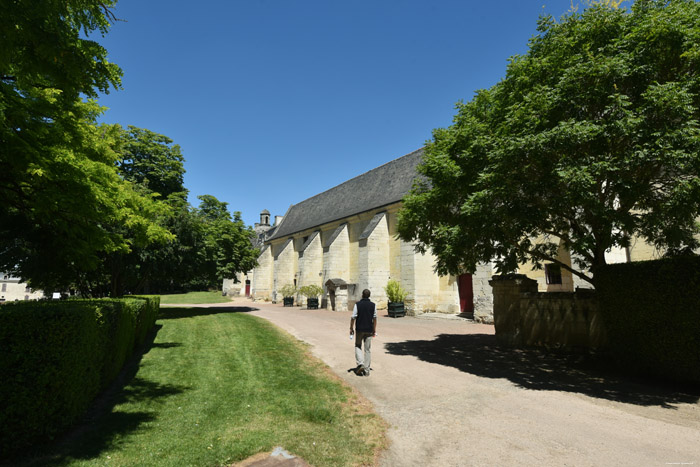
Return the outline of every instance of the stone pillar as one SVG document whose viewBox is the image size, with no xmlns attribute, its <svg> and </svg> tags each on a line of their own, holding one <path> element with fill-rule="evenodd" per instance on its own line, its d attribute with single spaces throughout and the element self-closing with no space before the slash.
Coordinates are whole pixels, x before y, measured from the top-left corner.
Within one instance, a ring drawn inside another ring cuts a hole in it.
<svg viewBox="0 0 700 467">
<path fill-rule="evenodd" d="M 350 247 L 348 225 L 343 223 L 331 233 L 330 236 L 324 239 L 323 248 L 322 283 L 325 285 L 328 280 L 334 278 L 348 278 L 350 271 L 350 259 L 349 255 Z M 327 287 L 324 291 L 322 306 L 330 310 L 331 306 Z"/>
<path fill-rule="evenodd" d="M 265 245 L 262 250 L 258 259 L 258 265 L 253 271 L 251 289 L 251 294 L 254 299 L 271 299 L 273 276 L 273 261 L 272 250 L 269 245 Z"/>
<path fill-rule="evenodd" d="M 389 251 L 389 236 L 385 213 L 381 212 L 373 217 L 359 238 L 359 251 L 358 266 L 359 272 L 357 293 L 360 294 L 364 288 L 370 289 L 372 301 L 376 303 L 379 308 L 387 308 L 387 298 L 384 289 L 389 279 L 390 264 Z"/>
<path fill-rule="evenodd" d="M 537 281 L 529 278 L 522 274 L 508 274 L 506 275 L 494 275 L 489 282 L 493 289 L 493 313 L 496 336 L 498 341 L 503 344 L 515 346 L 522 344 L 522 337 L 519 332 L 520 326 L 520 294 L 524 292 L 531 292 L 536 293 L 538 289 Z"/>
<path fill-rule="evenodd" d="M 494 296 L 495 292 L 489 287 L 493 269 L 492 264 L 488 263 L 478 263 L 476 269 L 472 276 L 472 280 L 474 303 L 474 320 L 481 323 L 494 324 Z"/>
<path fill-rule="evenodd" d="M 312 234 L 302 246 L 299 255 L 298 286 L 316 285 L 321 286 L 323 285 L 321 272 L 323 268 L 323 249 L 321 243 L 321 238 L 318 231 Z M 299 294 L 296 302 L 306 307 L 306 299 L 303 295 Z"/>
<path fill-rule="evenodd" d="M 282 299 L 281 294 L 277 293 L 279 289 L 288 284 L 294 284 L 295 273 L 296 271 L 297 256 L 294 250 L 294 241 L 290 238 L 278 247 L 280 249 L 275 256 L 274 261 L 273 283 L 272 300 L 276 302 Z"/>
</svg>

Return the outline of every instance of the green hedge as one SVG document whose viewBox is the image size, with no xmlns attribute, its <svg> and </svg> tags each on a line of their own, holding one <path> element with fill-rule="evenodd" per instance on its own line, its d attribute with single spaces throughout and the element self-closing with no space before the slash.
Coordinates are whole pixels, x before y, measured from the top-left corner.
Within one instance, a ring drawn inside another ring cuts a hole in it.
<svg viewBox="0 0 700 467">
<path fill-rule="evenodd" d="M 141 344 L 154 324 L 158 313 L 159 297 L 131 297 L 122 299 L 81 300 L 30 302 L 14 302 L 0 306 L 0 399 L 2 406 L 0 413 L 0 459 L 32 443 L 49 439 L 64 430 L 83 414 L 97 394 L 114 379 L 136 346 Z"/>
<path fill-rule="evenodd" d="M 612 358 L 619 364 L 640 373 L 681 381 L 700 382 L 700 257 L 691 256 L 649 261 L 609 265 L 596 271 L 596 286 L 603 318 L 607 327 L 609 341 L 608 350 Z"/>
</svg>

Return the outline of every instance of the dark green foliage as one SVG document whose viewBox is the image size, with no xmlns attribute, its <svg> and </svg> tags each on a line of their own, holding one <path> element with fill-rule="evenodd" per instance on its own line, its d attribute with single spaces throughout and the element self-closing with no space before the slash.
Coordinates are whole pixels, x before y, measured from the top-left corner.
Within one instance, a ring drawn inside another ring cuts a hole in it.
<svg viewBox="0 0 700 467">
<path fill-rule="evenodd" d="M 46 302 L 20 302 L 3 305 L 0 309 L 0 340 L 2 347 L 0 354 L 0 373 L 2 377 L 0 392 L 3 407 L 0 413 L 0 457 L 4 458 L 12 452 L 34 442 L 51 438 L 73 423 L 87 408 L 96 395 L 114 379 L 136 346 L 142 343 L 155 322 L 158 311 L 159 297 L 132 297 L 127 299 L 77 300 Z"/>
<path fill-rule="evenodd" d="M 700 256 L 682 256 L 668 259 L 610 265 L 599 268 L 595 272 L 598 282 L 597 291 L 600 298 L 600 307 L 608 333 L 610 354 L 620 365 L 641 373 L 678 380 L 700 383 Z"/>
<path fill-rule="evenodd" d="M 699 247 L 696 220 L 700 212 L 700 3 L 690 0 L 638 0 L 627 9 L 614 8 L 613 2 L 592 2 L 582 13 L 571 12 L 557 21 L 548 16 L 542 17 L 525 55 L 512 57 L 503 80 L 488 90 L 480 90 L 469 103 L 459 103 L 453 126 L 435 130 L 419 169 L 426 179 L 405 198 L 397 229 L 403 240 L 415 242 L 421 251 L 431 250 L 437 257 L 436 267 L 440 273 L 474 272 L 477 263 L 492 261 L 501 273 L 511 272 L 526 261 L 538 267 L 553 262 L 568 270 L 571 266 L 557 257 L 561 245 L 573 255 L 572 273 L 593 284 L 596 278 L 587 273 L 594 266 L 605 264 L 605 254 L 611 247 L 628 247 L 632 238 L 638 237 L 661 249 L 678 251 Z"/>
</svg>

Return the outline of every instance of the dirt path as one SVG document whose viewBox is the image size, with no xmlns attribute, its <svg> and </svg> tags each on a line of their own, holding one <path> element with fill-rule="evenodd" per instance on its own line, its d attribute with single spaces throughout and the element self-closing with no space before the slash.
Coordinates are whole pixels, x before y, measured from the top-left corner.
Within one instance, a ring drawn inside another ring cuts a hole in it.
<svg viewBox="0 0 700 467">
<path fill-rule="evenodd" d="M 495 345 L 493 326 L 475 324 L 460 320 L 379 317 L 377 337 L 373 344 L 372 376 L 364 379 L 346 371 L 354 365 L 353 344 L 348 338 L 350 312 L 311 310 L 237 300 L 236 305 L 254 307 L 252 314 L 267 319 L 312 346 L 313 353 L 375 404 L 376 411 L 390 423 L 390 447 L 380 460 L 383 466 L 553 465 L 590 466 L 612 465 L 635 466 L 700 463 L 700 394 L 680 391 L 676 388 L 653 386 L 587 370 L 575 359 L 563 359 L 538 352 L 501 349 Z"/>
</svg>

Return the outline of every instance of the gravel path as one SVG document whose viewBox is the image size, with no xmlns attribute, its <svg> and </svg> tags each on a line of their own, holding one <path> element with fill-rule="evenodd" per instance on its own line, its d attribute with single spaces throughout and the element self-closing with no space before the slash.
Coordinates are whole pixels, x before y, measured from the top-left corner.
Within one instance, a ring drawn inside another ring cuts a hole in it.
<svg viewBox="0 0 700 467">
<path fill-rule="evenodd" d="M 380 315 L 373 347 L 372 374 L 368 379 L 346 372 L 354 366 L 353 342 L 348 339 L 350 313 L 300 309 L 238 299 L 235 305 L 253 307 L 252 314 L 266 319 L 312 346 L 314 355 L 326 362 L 335 373 L 355 387 L 374 404 L 376 410 L 391 426 L 388 435 L 391 444 L 380 460 L 383 466 L 553 465 L 594 466 L 610 465 L 637 466 L 700 464 L 700 393 L 696 390 L 657 386 L 587 370 L 578 359 L 557 357 L 539 352 L 502 349 L 495 345 L 493 326 L 474 324 L 461 319 L 391 318 Z"/>
</svg>

